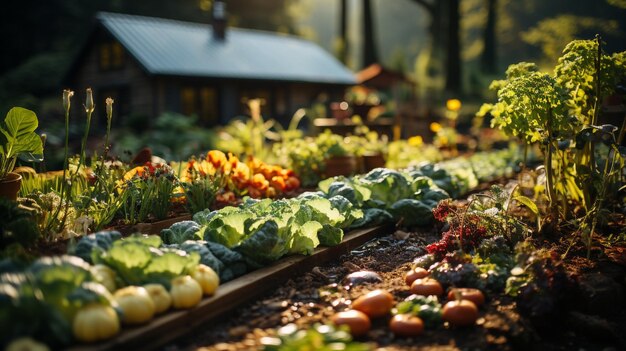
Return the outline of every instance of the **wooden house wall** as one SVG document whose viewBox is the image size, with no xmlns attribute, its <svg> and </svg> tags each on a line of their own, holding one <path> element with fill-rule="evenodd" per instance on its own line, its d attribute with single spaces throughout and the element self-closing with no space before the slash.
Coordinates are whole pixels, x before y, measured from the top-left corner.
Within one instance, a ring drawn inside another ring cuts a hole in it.
<svg viewBox="0 0 626 351">
<path fill-rule="evenodd" d="M 213 87 L 217 92 L 217 106 L 218 116 L 211 122 L 202 124 L 208 125 L 225 124 L 234 117 L 247 114 L 243 97 L 255 98 L 262 94 L 267 100 L 263 111 L 264 117 L 277 119 L 284 124 L 288 124 L 292 116 L 299 108 L 308 108 L 315 102 L 327 103 L 343 100 L 344 86 L 310 83 L 299 83 L 262 80 L 215 79 L 198 77 L 150 76 L 130 54 L 126 52 L 123 67 L 115 70 L 102 70 L 99 65 L 99 44 L 104 41 L 112 41 L 111 36 L 101 30 L 93 36 L 93 41 L 88 45 L 81 58 L 74 66 L 70 89 L 83 93 L 85 88 L 90 87 L 94 90 L 96 109 L 100 107 L 102 111 L 97 110 L 95 124 L 101 128 L 104 124 L 104 94 L 116 90 L 119 96 L 112 96 L 116 101 L 113 109 L 118 112 L 113 124 L 120 124 L 120 119 L 128 115 L 147 117 L 150 121 L 165 112 L 183 112 L 181 97 L 181 90 L 186 87 Z"/>
<path fill-rule="evenodd" d="M 71 89 L 82 93 L 86 88 L 91 87 L 94 93 L 96 108 L 103 107 L 105 103 L 103 93 L 107 92 L 116 91 L 122 95 L 115 96 L 114 110 L 120 111 L 124 114 L 131 114 L 154 118 L 154 112 L 152 79 L 144 71 L 130 54 L 126 51 L 123 68 L 112 70 L 101 70 L 99 64 L 99 40 L 90 44 L 80 62 L 76 65 L 71 80 Z"/>
</svg>

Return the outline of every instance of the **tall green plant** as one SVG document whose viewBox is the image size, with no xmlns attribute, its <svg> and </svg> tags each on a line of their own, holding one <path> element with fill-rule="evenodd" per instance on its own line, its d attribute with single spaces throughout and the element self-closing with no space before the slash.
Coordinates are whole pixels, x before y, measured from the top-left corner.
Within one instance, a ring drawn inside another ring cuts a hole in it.
<svg viewBox="0 0 626 351">
<path fill-rule="evenodd" d="M 34 132 L 38 126 L 38 120 L 36 115 L 33 111 L 18 107 L 13 107 L 7 114 L 4 121 L 0 122 L 0 179 L 5 178 L 8 173 L 12 171 L 18 158 L 26 162 L 39 162 L 43 160 L 43 144 L 41 138 Z"/>
<path fill-rule="evenodd" d="M 603 51 L 601 40 L 598 36 L 595 40 L 574 40 L 566 46 L 554 70 L 555 80 L 569 92 L 566 101 L 571 118 L 570 122 L 578 134 L 573 138 L 576 147 L 575 158 L 575 173 L 577 177 L 577 185 L 581 188 L 584 208 L 589 209 L 599 192 L 592 185 L 602 183 L 603 171 L 597 168 L 595 160 L 595 141 L 588 137 L 593 129 L 597 125 L 603 99 L 613 94 L 618 83 L 626 77 L 626 67 L 623 60 L 626 52 L 619 53 L 609 56 Z"/>
<path fill-rule="evenodd" d="M 565 92 L 550 75 L 532 70 L 520 70 L 520 74 L 501 84 L 498 93 L 498 102 L 492 106 L 490 111 L 493 117 L 492 125 L 501 129 L 508 134 L 518 137 L 528 145 L 539 142 L 545 157 L 544 165 L 546 169 L 548 197 L 553 205 L 557 200 L 554 169 L 559 167 L 553 161 L 553 155 L 558 148 L 558 141 L 561 136 L 573 133 L 568 128 L 565 101 Z"/>
<path fill-rule="evenodd" d="M 572 201 L 584 209 L 583 215 L 575 219 L 575 223 L 582 233 L 589 252 L 593 235 L 604 207 L 609 197 L 608 188 L 619 187 L 620 177 L 624 168 L 624 150 L 619 147 L 619 138 L 615 137 L 618 128 L 611 125 L 597 126 L 604 98 L 615 93 L 617 84 L 626 79 L 626 51 L 609 56 L 603 52 L 600 37 L 593 40 L 576 40 L 567 45 L 552 76 L 538 72 L 533 64 L 523 63 L 509 67 L 506 80 L 496 81 L 491 85 L 497 91 L 498 102 L 484 105 L 479 114 L 491 113 L 493 117 L 492 124 L 507 133 L 518 137 L 527 143 L 539 143 L 545 155 L 546 189 L 551 205 L 563 215 L 574 215 L 567 210 L 567 204 Z M 595 146 L 601 144 L 608 146 L 600 153 Z M 605 160 L 597 163 L 596 155 Z"/>
</svg>

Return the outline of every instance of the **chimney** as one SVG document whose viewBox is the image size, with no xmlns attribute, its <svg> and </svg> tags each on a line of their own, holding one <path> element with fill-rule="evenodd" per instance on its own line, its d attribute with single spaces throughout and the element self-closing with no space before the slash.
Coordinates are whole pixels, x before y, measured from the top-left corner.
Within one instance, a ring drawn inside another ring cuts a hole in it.
<svg viewBox="0 0 626 351">
<path fill-rule="evenodd" d="M 221 0 L 216 0 L 213 2 L 212 13 L 212 21 L 213 35 L 213 39 L 217 41 L 225 41 L 226 29 L 226 3 Z"/>
</svg>

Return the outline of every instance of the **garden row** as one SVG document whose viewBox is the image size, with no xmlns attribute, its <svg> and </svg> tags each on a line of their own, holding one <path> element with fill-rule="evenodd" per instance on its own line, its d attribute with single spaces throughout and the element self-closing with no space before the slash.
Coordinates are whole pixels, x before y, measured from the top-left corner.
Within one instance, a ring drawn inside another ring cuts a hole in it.
<svg viewBox="0 0 626 351">
<path fill-rule="evenodd" d="M 80 342 L 90 342 L 107 339 L 117 334 L 120 326 L 145 323 L 169 308 L 167 301 L 175 308 L 190 308 L 200 302 L 202 294 L 211 295 L 216 289 L 219 276 L 223 282 L 273 262 L 286 255 L 311 253 L 320 244 L 328 246 L 336 245 L 342 241 L 344 231 L 387 223 L 397 223 L 404 226 L 428 225 L 432 223 L 431 209 L 442 199 L 448 198 L 448 192 L 458 194 L 475 182 L 502 175 L 513 163 L 515 154 L 507 150 L 494 154 L 476 154 L 466 161 L 451 161 L 441 166 L 426 164 L 412 170 L 400 171 L 376 169 L 364 175 L 347 178 L 341 177 L 327 180 L 320 184 L 320 191 L 304 193 L 295 198 L 276 200 L 256 200 L 248 197 L 240 206 L 196 212 L 192 221 L 179 222 L 162 231 L 161 236 L 133 236 L 123 239 L 116 231 L 100 232 L 86 236 L 70 249 L 70 256 L 44 257 L 27 266 L 21 266 L 15 262 L 3 261 L 2 298 L 6 335 L 3 345 L 18 337 L 30 336 L 53 347 Z M 482 166 L 481 173 L 467 172 L 459 168 L 491 159 L 505 160 L 503 164 L 493 164 L 490 176 Z"/>
</svg>

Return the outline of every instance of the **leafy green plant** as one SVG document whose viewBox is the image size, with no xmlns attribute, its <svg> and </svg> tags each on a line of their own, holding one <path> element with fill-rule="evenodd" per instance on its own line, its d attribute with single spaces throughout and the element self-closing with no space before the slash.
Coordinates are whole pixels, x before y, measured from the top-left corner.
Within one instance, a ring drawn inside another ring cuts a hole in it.
<svg viewBox="0 0 626 351">
<path fill-rule="evenodd" d="M 442 307 L 436 296 L 432 295 L 430 296 L 410 295 L 403 301 L 398 303 L 392 311 L 393 314 L 411 314 L 421 318 L 427 327 L 433 328 L 441 324 Z"/>
<path fill-rule="evenodd" d="M 200 228 L 199 224 L 193 221 L 182 221 L 173 224 L 168 228 L 162 230 L 160 234 L 161 237 L 166 244 L 181 244 L 188 240 L 196 240 L 201 238 L 199 234 Z"/>
<path fill-rule="evenodd" d="M 126 174 L 121 189 L 122 192 L 128 192 L 126 200 L 120 207 L 119 211 L 126 222 L 132 224 L 140 222 L 144 222 L 151 216 L 156 219 L 162 219 L 166 217 L 170 208 L 174 190 L 179 182 L 174 175 L 172 169 L 166 165 L 158 165 L 146 164 L 145 166 L 137 167 Z"/>
<path fill-rule="evenodd" d="M 41 209 L 41 216 L 37 222 L 41 232 L 44 241 L 50 242 L 60 238 L 67 234 L 68 228 L 67 223 L 73 221 L 76 217 L 76 213 L 74 207 L 66 203 L 67 200 L 62 199 L 57 192 L 52 191 L 45 193 L 37 191 L 27 195 L 26 198 L 36 203 Z"/>
<path fill-rule="evenodd" d="M 90 234 L 83 237 L 76 243 L 76 245 L 69 248 L 68 253 L 81 258 L 87 262 L 93 264 L 93 257 L 98 257 L 105 251 L 107 251 L 112 245 L 114 241 L 121 239 L 121 234 L 116 231 L 101 231 L 96 233 Z"/>
<path fill-rule="evenodd" d="M 324 325 L 318 324 L 308 329 L 299 330 L 295 324 L 289 324 L 277 330 L 277 337 L 266 337 L 261 340 L 265 351 L 301 351 L 312 350 L 329 351 L 334 350 L 357 351 L 367 351 L 373 349 L 369 345 L 352 341 L 352 338 L 346 327 L 335 327 L 331 325 Z"/>
<path fill-rule="evenodd" d="M 222 189 L 223 181 L 219 175 L 215 177 L 197 177 L 188 182 L 182 182 L 180 183 L 185 193 L 186 204 L 187 208 L 190 213 L 196 213 L 209 208 L 214 204 L 217 193 Z"/>
<path fill-rule="evenodd" d="M 199 263 L 200 258 L 197 253 L 188 253 L 180 250 L 164 248 L 159 248 L 162 242 L 158 236 L 149 237 L 134 237 L 113 241 L 109 249 L 97 255 L 92 255 L 93 262 L 105 264 L 115 270 L 119 277 L 128 285 L 139 285 L 149 283 L 159 283 L 169 287 L 171 279 L 188 272 Z"/>
<path fill-rule="evenodd" d="M 16 202 L 4 198 L 0 198 L 0 252 L 4 252 L 11 244 L 19 244 L 26 248 L 32 246 L 40 236 L 40 232 L 37 223 L 37 216 L 39 215 L 40 209 L 35 208 L 34 206 L 28 207 Z"/>
<path fill-rule="evenodd" d="M 342 201 L 337 198 L 331 201 L 318 194 L 306 193 L 297 198 L 272 201 L 268 199 L 262 200 L 249 199 L 238 208 L 228 207 L 216 211 L 205 220 L 201 230 L 202 235 L 205 240 L 221 244 L 242 254 L 252 266 L 258 267 L 274 261 L 287 254 L 311 254 L 316 247 L 322 243 L 328 245 L 338 244 L 343 237 L 343 230 L 362 215 L 361 211 L 347 204 L 347 200 Z"/>
<path fill-rule="evenodd" d="M 0 342 L 4 343 L 14 338 L 22 336 L 30 336 L 42 341 L 54 348 L 65 348 L 73 341 L 71 324 L 76 313 L 81 307 L 90 302 L 111 305 L 112 301 L 111 296 L 102 285 L 93 282 L 89 264 L 79 258 L 73 256 L 42 257 L 24 270 L 17 273 L 5 273 L 0 276 L 0 303 L 2 314 L 0 325 L 3 329 L 2 336 Z"/>
<path fill-rule="evenodd" d="M 18 158 L 26 162 L 39 162 L 43 160 L 43 144 L 40 136 L 34 132 L 38 125 L 38 120 L 36 114 L 32 111 L 19 107 L 13 107 L 7 114 L 4 120 L 0 125 L 0 179 L 5 178 L 8 173 L 12 171 Z"/>
<path fill-rule="evenodd" d="M 490 113 L 494 117 L 492 123 L 510 135 L 518 136 L 527 144 L 538 142 L 544 154 L 544 168 L 546 172 L 546 189 L 551 207 L 560 213 L 561 217 L 569 216 L 568 201 L 575 201 L 589 211 L 598 193 L 596 189 L 602 181 L 602 171 L 598 170 L 594 160 L 596 140 L 589 137 L 590 131 L 596 128 L 602 99 L 615 91 L 616 83 L 626 78 L 626 70 L 623 64 L 624 52 L 609 56 L 603 52 L 600 38 L 595 40 L 576 40 L 567 45 L 552 75 L 540 73 L 534 64 L 524 63 L 510 66 L 507 72 L 507 79 L 492 83 L 492 89 L 498 92 L 498 102 L 492 105 L 484 105 L 479 114 Z"/>
</svg>

